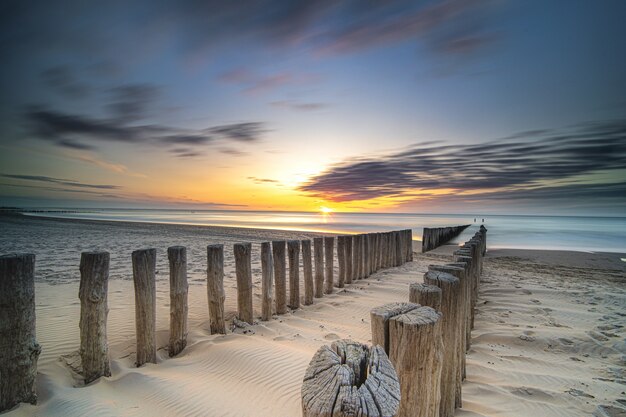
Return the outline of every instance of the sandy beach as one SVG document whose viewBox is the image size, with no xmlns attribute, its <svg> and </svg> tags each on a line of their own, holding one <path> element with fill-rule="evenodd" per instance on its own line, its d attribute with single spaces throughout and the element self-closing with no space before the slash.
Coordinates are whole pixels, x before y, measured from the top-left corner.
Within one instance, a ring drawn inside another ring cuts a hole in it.
<svg viewBox="0 0 626 417">
<path fill-rule="evenodd" d="M 317 300 L 314 304 L 247 328 L 231 328 L 226 336 L 209 334 L 205 276 L 207 243 L 224 243 L 227 249 L 225 282 L 227 319 L 233 319 L 236 309 L 232 264 L 232 242 L 252 241 L 255 315 L 260 315 L 260 275 L 258 263 L 259 242 L 272 239 L 309 238 L 316 234 L 265 230 L 38 219 L 25 220 L 14 216 L 2 219 L 5 235 L 1 252 L 5 253 L 12 234 L 27 222 L 42 238 L 23 237 L 31 247 L 16 246 L 19 251 L 29 250 L 37 253 L 36 299 L 37 309 L 37 338 L 42 347 L 37 376 L 38 406 L 23 404 L 5 415 L 12 416 L 63 416 L 96 415 L 154 416 L 158 415 L 253 416 L 300 416 L 300 390 L 304 372 L 313 354 L 322 345 L 343 337 L 366 343 L 371 341 L 369 309 L 385 303 L 408 300 L 408 283 L 420 282 L 429 264 L 449 263 L 454 246 L 445 246 L 425 254 L 416 253 L 414 261 L 400 267 L 384 270 Z M 472 347 L 467 357 L 467 379 L 463 385 L 463 407 L 456 416 L 588 416 L 606 406 L 607 415 L 623 415 L 626 384 L 626 295 L 624 254 L 499 249 L 489 251 L 485 260 Z M 78 338 L 78 264 L 80 251 L 94 245 L 112 252 L 112 267 L 109 294 L 108 336 L 112 375 L 85 387 L 79 374 Z M 157 303 L 158 363 L 135 368 L 135 335 L 133 286 L 130 273 L 130 250 L 148 246 L 158 247 Z M 189 247 L 189 332 L 187 348 L 174 359 L 167 356 L 169 297 L 165 249 L 178 243 Z M 54 237 L 58 233 L 60 245 L 45 247 Z"/>
</svg>

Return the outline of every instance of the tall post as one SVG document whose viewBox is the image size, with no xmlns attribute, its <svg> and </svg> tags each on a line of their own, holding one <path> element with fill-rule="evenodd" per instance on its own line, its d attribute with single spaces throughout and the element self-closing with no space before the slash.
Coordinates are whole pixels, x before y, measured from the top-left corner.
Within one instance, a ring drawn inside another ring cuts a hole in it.
<svg viewBox="0 0 626 417">
<path fill-rule="evenodd" d="M 11 254 L 0 256 L 0 412 L 11 408 L 21 402 L 35 404 L 37 400 L 35 385 L 35 379 L 37 372 L 37 362 L 41 349 L 36 339 L 35 297 L 34 278 L 35 254 Z"/>
<path fill-rule="evenodd" d="M 304 280 L 304 288 L 305 292 L 304 299 L 304 305 L 310 305 L 313 303 L 314 293 L 314 286 L 312 266 L 311 240 L 301 240 L 302 256 L 302 260 Z"/>
<path fill-rule="evenodd" d="M 178 354 L 186 347 L 187 342 L 188 298 L 187 265 L 186 248 L 181 246 L 168 247 L 168 256 L 170 271 L 170 319 L 169 356 L 172 357 Z"/>
<path fill-rule="evenodd" d="M 442 291 L 438 286 L 421 283 L 411 283 L 409 289 L 409 301 L 423 306 L 431 307 L 437 311 L 441 311 Z"/>
<path fill-rule="evenodd" d="M 290 288 L 289 307 L 294 310 L 300 308 L 299 274 L 299 260 L 300 242 L 296 240 L 290 240 L 287 244 L 288 248 L 289 270 L 289 284 Z"/>
<path fill-rule="evenodd" d="M 353 279 L 353 242 L 354 236 L 348 234 L 345 238 L 345 265 L 346 263 L 345 270 L 345 280 L 347 284 L 352 283 Z"/>
<path fill-rule="evenodd" d="M 313 238 L 314 248 L 314 254 L 315 276 L 315 298 L 319 298 L 323 297 L 324 291 L 324 238 L 320 237 Z"/>
<path fill-rule="evenodd" d="M 107 330 L 107 323 L 108 307 L 107 302 L 108 292 L 109 264 L 110 256 L 108 252 L 82 252 L 79 271 L 81 275 L 79 290 L 79 298 L 81 302 L 81 309 L 79 326 L 80 330 L 80 352 L 84 381 L 88 384 L 102 376 L 111 376 L 108 353 Z"/>
<path fill-rule="evenodd" d="M 371 244 L 370 239 L 370 235 L 368 234 L 364 234 L 363 237 L 363 251 L 364 255 L 363 260 L 363 272 L 364 278 L 365 278 L 369 277 L 370 273 L 370 264 L 371 260 L 370 253 L 370 246 Z"/>
<path fill-rule="evenodd" d="M 156 249 L 145 249 L 132 252 L 133 277 L 135 293 L 135 307 L 136 329 L 137 348 L 136 359 L 137 367 L 141 366 L 146 363 L 156 363 L 156 288 L 155 284 L 156 260 Z"/>
<path fill-rule="evenodd" d="M 250 324 L 254 324 L 253 313 L 253 293 L 251 267 L 251 243 L 240 243 L 234 245 L 235 266 L 236 270 L 238 315 L 239 319 Z"/>
<path fill-rule="evenodd" d="M 334 236 L 324 237 L 324 250 L 325 266 L 325 293 L 329 294 L 333 293 L 334 288 L 334 276 L 333 278 L 334 270 Z"/>
<path fill-rule="evenodd" d="M 361 257 L 360 246 L 360 241 L 361 235 L 359 234 L 353 235 L 353 280 L 360 280 L 360 261 Z"/>
<path fill-rule="evenodd" d="M 224 308 L 225 294 L 223 285 L 224 271 L 224 256 L 222 244 L 207 245 L 207 290 L 210 330 L 211 334 L 226 334 L 226 330 Z"/>
<path fill-rule="evenodd" d="M 396 254 L 395 265 L 399 266 L 403 264 L 403 252 L 402 241 L 402 234 L 400 231 L 396 231 L 395 233 L 394 231 L 395 237 L 395 256 Z"/>
<path fill-rule="evenodd" d="M 271 242 L 261 242 L 261 258 L 262 280 L 262 312 L 261 319 L 264 321 L 268 321 L 272 318 L 273 302 L 273 272 Z"/>
<path fill-rule="evenodd" d="M 276 312 L 278 315 L 287 313 L 286 288 L 286 245 L 285 241 L 273 241 L 272 244 L 275 287 L 275 294 Z"/>
<path fill-rule="evenodd" d="M 344 286 L 346 274 L 346 265 L 345 246 L 346 236 L 337 236 L 337 255 L 339 267 L 338 281 L 337 286 L 342 289 Z"/>
</svg>

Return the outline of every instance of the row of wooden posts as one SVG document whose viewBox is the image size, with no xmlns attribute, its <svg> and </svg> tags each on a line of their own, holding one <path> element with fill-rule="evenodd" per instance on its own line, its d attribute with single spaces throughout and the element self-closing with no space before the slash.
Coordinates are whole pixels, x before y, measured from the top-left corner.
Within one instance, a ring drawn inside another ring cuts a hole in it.
<svg viewBox="0 0 626 417">
<path fill-rule="evenodd" d="M 300 256 L 301 252 L 304 280 L 304 305 L 311 305 L 314 299 L 332 293 L 334 289 L 364 278 L 381 269 L 400 265 L 413 259 L 411 230 L 337 236 L 338 278 L 334 279 L 335 236 L 313 238 L 313 254 L 310 240 L 261 242 L 262 299 L 261 320 L 270 320 L 273 314 L 285 314 L 289 309 L 300 309 Z M 36 340 L 34 278 L 35 254 L 0 255 L 0 412 L 22 402 L 36 403 L 35 380 L 38 359 L 41 349 Z M 108 252 L 82 252 L 80 263 L 80 353 L 84 380 L 86 385 L 100 377 L 111 375 L 107 341 L 108 287 L 110 256 Z M 145 249 L 132 252 L 132 265 L 135 294 L 136 348 L 136 364 L 156 363 L 156 249 Z M 170 291 L 170 315 L 169 356 L 175 356 L 185 348 L 187 341 L 188 292 L 186 248 L 181 246 L 168 247 Z M 226 334 L 224 304 L 224 247 L 220 244 L 207 246 L 207 288 L 210 334 Z M 248 243 L 234 244 L 237 291 L 238 321 L 254 324 L 252 271 L 251 262 L 252 245 Z M 287 271 L 286 256 L 288 260 L 289 303 L 287 303 Z"/>
<path fill-rule="evenodd" d="M 410 283 L 408 302 L 397 302 L 374 308 L 371 313 L 372 347 L 345 340 L 320 348 L 313 358 L 306 372 L 302 388 L 303 417 L 333 416 L 338 417 L 358 416 L 403 417 L 451 417 L 462 404 L 461 386 L 466 375 L 465 356 L 470 347 L 474 315 L 487 240 L 487 229 L 482 225 L 480 230 L 453 254 L 453 262 L 443 265 L 430 265 L 421 283 Z M 372 380 L 363 375 L 370 372 Z"/>
</svg>

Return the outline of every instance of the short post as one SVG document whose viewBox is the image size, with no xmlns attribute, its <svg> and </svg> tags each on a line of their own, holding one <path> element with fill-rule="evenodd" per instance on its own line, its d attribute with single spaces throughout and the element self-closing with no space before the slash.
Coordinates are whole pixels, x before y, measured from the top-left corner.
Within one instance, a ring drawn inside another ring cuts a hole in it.
<svg viewBox="0 0 626 417">
<path fill-rule="evenodd" d="M 302 254 L 302 260 L 304 279 L 304 305 L 309 305 L 313 304 L 314 294 L 314 285 L 312 267 L 311 244 L 311 240 L 301 240 Z"/>
<path fill-rule="evenodd" d="M 210 330 L 211 334 L 226 334 L 226 330 L 224 308 L 225 294 L 223 285 L 224 271 L 224 256 L 222 244 L 207 245 L 207 290 Z"/>
<path fill-rule="evenodd" d="M 156 259 L 156 249 L 145 249 L 132 252 L 133 277 L 135 293 L 135 307 L 136 329 L 137 349 L 136 358 L 137 368 L 146 363 L 156 363 L 156 289 L 155 285 Z"/>
<path fill-rule="evenodd" d="M 348 234 L 345 238 L 345 265 L 346 263 L 345 270 L 345 280 L 347 284 L 353 283 L 353 244 L 354 236 Z"/>
<path fill-rule="evenodd" d="M 0 412 L 7 410 L 21 402 L 36 404 L 37 400 L 35 384 L 35 379 L 37 372 L 37 362 L 41 349 L 36 339 L 35 295 L 34 280 L 35 254 L 10 254 L 0 256 Z"/>
<path fill-rule="evenodd" d="M 240 243 L 234 245 L 235 264 L 237 284 L 238 318 L 241 320 L 250 324 L 254 324 L 253 313 L 253 293 L 251 267 L 251 243 Z"/>
<path fill-rule="evenodd" d="M 342 288 L 344 287 L 346 275 L 346 263 L 345 248 L 346 236 L 337 236 L 337 255 L 339 267 L 338 280 L 337 287 Z"/>
<path fill-rule="evenodd" d="M 441 289 L 441 307 L 442 317 L 441 321 L 443 344 L 443 361 L 441 381 L 441 398 L 439 414 L 442 417 L 453 417 L 456 406 L 457 386 L 461 388 L 461 364 L 459 360 L 459 352 L 461 348 L 460 340 L 461 336 L 459 329 L 462 328 L 461 299 L 462 294 L 460 280 L 454 276 L 445 272 L 435 271 L 429 271 L 423 276 L 426 284 L 437 286 Z"/>
<path fill-rule="evenodd" d="M 401 231 L 396 231 L 394 232 L 395 236 L 395 266 L 399 266 L 403 264 L 403 255 L 404 251 L 402 245 L 402 235 Z"/>
<path fill-rule="evenodd" d="M 421 283 L 411 283 L 409 289 L 409 301 L 423 306 L 427 306 L 431 307 L 437 311 L 441 311 L 441 305 L 442 291 L 438 286 Z"/>
<path fill-rule="evenodd" d="M 273 302 L 273 267 L 271 243 L 269 242 L 261 242 L 261 259 L 262 281 L 262 310 L 261 319 L 264 321 L 268 321 L 272 318 Z"/>
<path fill-rule="evenodd" d="M 403 303 L 397 302 L 395 303 L 391 303 L 372 309 L 370 313 L 372 337 L 372 346 L 381 345 L 387 354 L 389 351 L 389 320 L 393 317 L 409 312 L 419 307 L 419 305 L 412 303 Z"/>
<path fill-rule="evenodd" d="M 168 247 L 168 256 L 170 272 L 170 328 L 169 347 L 168 352 L 170 357 L 177 355 L 186 347 L 187 342 L 188 296 L 187 267 L 186 248 L 181 246 Z"/>
<path fill-rule="evenodd" d="M 420 307 L 406 313 L 392 317 L 389 321 L 389 357 L 398 374 L 401 390 L 401 400 L 398 417 L 426 417 L 439 415 L 441 395 L 440 391 L 443 353 L 441 314 L 430 307 Z"/>
<path fill-rule="evenodd" d="M 360 278 L 363 279 L 367 278 L 366 264 L 367 260 L 366 243 L 366 235 L 361 233 L 360 238 L 360 267 L 359 265 L 360 271 Z"/>
<path fill-rule="evenodd" d="M 361 277 L 360 273 L 361 255 L 360 248 L 361 236 L 362 235 L 358 234 L 353 236 L 353 280 L 359 280 Z"/>
<path fill-rule="evenodd" d="M 81 277 L 79 289 L 79 298 L 81 302 L 81 309 L 79 326 L 81 339 L 80 352 L 84 380 L 87 385 L 102 376 L 110 376 L 111 374 L 108 354 L 107 327 L 108 305 L 107 305 L 110 256 L 108 252 L 82 252 L 79 270 Z"/>
<path fill-rule="evenodd" d="M 399 408 L 400 388 L 396 372 L 381 346 L 373 346 L 372 348 L 350 340 L 338 340 L 330 346 L 322 346 L 313 357 L 305 374 L 301 392 L 303 417 L 320 417 L 324 416 L 345 417 L 396 417 Z"/>
<path fill-rule="evenodd" d="M 333 276 L 334 272 L 334 236 L 328 236 L 324 238 L 324 242 L 325 274 L 325 294 L 332 294 L 334 290 L 334 280 Z"/>
<path fill-rule="evenodd" d="M 272 243 L 273 259 L 275 288 L 275 292 L 276 314 L 284 314 L 287 312 L 286 289 L 286 245 L 285 241 L 273 241 Z"/>
<path fill-rule="evenodd" d="M 289 284 L 290 290 L 289 307 L 294 310 L 300 308 L 299 274 L 299 262 L 300 242 L 296 240 L 287 241 L 289 265 Z"/>
<path fill-rule="evenodd" d="M 370 253 L 370 234 L 363 234 L 363 277 L 365 278 L 369 277 L 370 273 L 370 264 L 371 260 Z"/>
<path fill-rule="evenodd" d="M 313 238 L 314 245 L 314 249 L 315 283 L 315 298 L 319 298 L 323 297 L 324 291 L 324 238 L 320 237 Z"/>
</svg>

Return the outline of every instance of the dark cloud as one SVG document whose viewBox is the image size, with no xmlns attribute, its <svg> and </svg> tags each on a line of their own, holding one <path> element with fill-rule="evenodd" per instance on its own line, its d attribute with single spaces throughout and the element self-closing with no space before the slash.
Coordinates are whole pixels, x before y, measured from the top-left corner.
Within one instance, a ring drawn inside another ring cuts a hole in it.
<svg viewBox="0 0 626 417">
<path fill-rule="evenodd" d="M 386 156 L 356 158 L 332 167 L 326 172 L 316 176 L 300 187 L 300 190 L 316 196 L 335 201 L 348 201 L 363 200 L 386 196 L 402 195 L 420 190 L 451 189 L 464 192 L 471 191 L 482 195 L 496 190 L 503 195 L 510 191 L 527 195 L 532 192 L 538 195 L 538 189 L 548 190 L 552 187 L 565 186 L 557 181 L 580 175 L 594 172 L 626 169 L 626 120 L 585 123 L 571 128 L 556 131 L 536 132 L 527 137 L 516 135 L 482 144 L 462 145 L 455 146 L 423 144 Z"/>
<path fill-rule="evenodd" d="M 233 156 L 242 156 L 247 155 L 247 153 L 243 151 L 237 149 L 231 148 L 221 148 L 219 151 L 224 154 L 230 155 Z"/>
<path fill-rule="evenodd" d="M 68 179 L 62 179 L 46 176 L 32 175 L 10 174 L 0 174 L 1 177 L 26 181 L 33 182 L 39 182 L 52 183 L 70 187 L 83 188 L 102 189 L 111 190 L 116 189 L 120 189 L 121 187 L 116 185 L 102 184 L 95 184 L 83 183 L 76 181 Z"/>
<path fill-rule="evenodd" d="M 147 118 L 151 109 L 159 97 L 161 91 L 157 86 L 149 84 L 137 84 L 131 85 L 118 86 L 110 90 L 112 97 L 112 101 L 107 106 L 109 110 L 116 119 L 125 122 L 133 122 Z"/>
<path fill-rule="evenodd" d="M 315 111 L 324 109 L 330 106 L 326 103 L 310 102 L 299 102 L 288 100 L 281 100 L 277 101 L 271 102 L 271 105 L 275 107 L 293 110 L 302 111 Z"/>
<path fill-rule="evenodd" d="M 32 107 L 25 114 L 26 127 L 30 133 L 39 139 L 52 142 L 60 146 L 76 149 L 92 150 L 97 148 L 100 143 L 108 142 L 135 143 L 133 144 L 148 143 L 169 146 L 183 145 L 187 147 L 203 147 L 217 141 L 224 142 L 232 141 L 249 143 L 259 141 L 267 130 L 262 122 L 248 122 L 214 126 L 195 130 L 155 124 L 131 124 L 129 118 L 115 119 L 104 119 L 72 114 L 68 114 L 48 109 L 44 107 Z M 142 111 L 139 106 L 129 111 L 136 116 Z"/>
<path fill-rule="evenodd" d="M 271 179 L 265 178 L 259 178 L 251 176 L 246 178 L 257 184 L 277 183 L 279 183 L 279 181 Z"/>
<path fill-rule="evenodd" d="M 45 70 L 40 74 L 45 84 L 57 91 L 69 99 L 80 99 L 86 97 L 90 90 L 88 86 L 77 79 L 70 68 L 67 66 L 56 66 Z"/>
</svg>

